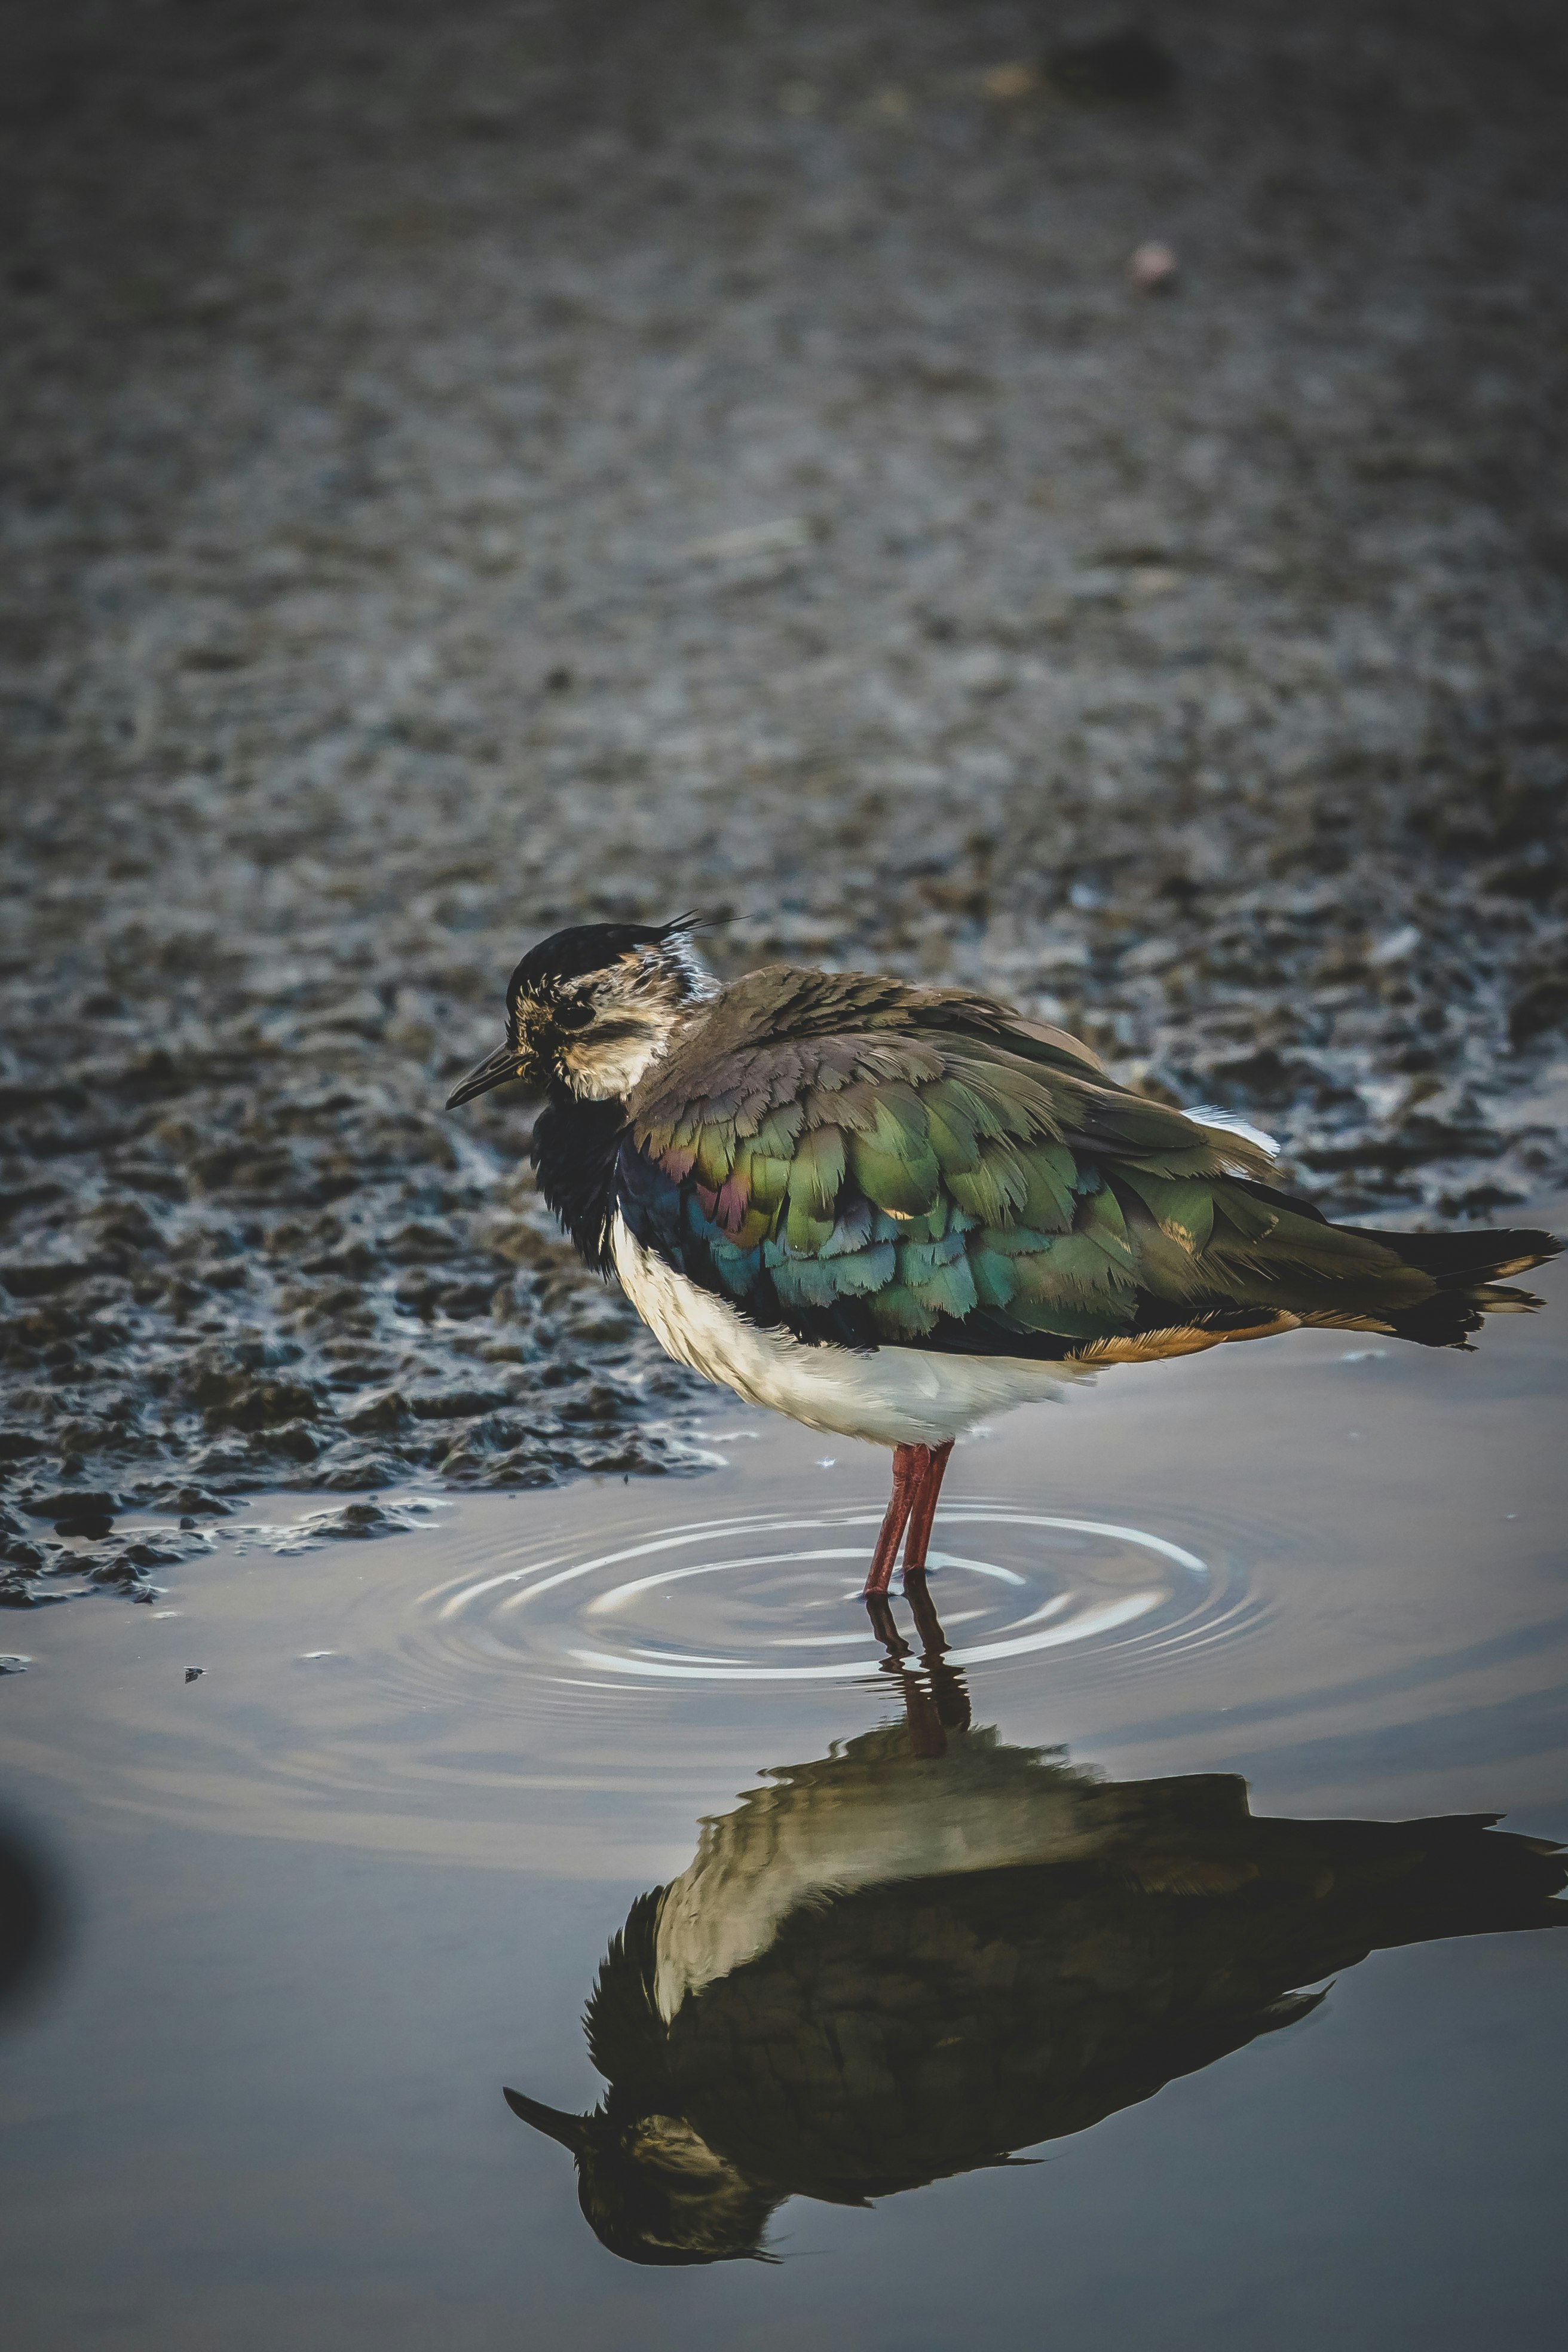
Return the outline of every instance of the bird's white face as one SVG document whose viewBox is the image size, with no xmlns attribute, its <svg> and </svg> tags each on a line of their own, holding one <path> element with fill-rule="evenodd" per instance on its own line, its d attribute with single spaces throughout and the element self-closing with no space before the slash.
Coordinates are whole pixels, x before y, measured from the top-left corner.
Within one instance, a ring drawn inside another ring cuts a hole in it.
<svg viewBox="0 0 1568 2352">
<path fill-rule="evenodd" d="M 584 1101 L 623 1098 L 667 1049 L 691 1013 L 721 993 L 721 985 L 683 931 L 637 940 L 594 968 L 564 973 L 521 967 L 508 997 L 508 1035 L 505 1044 L 464 1079 L 450 1099 L 456 1105 L 515 1078 L 544 1090 L 562 1084 Z"/>
</svg>

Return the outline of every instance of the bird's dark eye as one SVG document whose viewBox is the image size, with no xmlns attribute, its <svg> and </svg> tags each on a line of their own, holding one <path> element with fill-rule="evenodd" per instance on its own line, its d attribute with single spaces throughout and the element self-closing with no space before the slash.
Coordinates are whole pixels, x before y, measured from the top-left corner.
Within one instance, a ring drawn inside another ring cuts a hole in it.
<svg viewBox="0 0 1568 2352">
<path fill-rule="evenodd" d="M 556 1027 L 567 1030 L 578 1030 L 589 1024 L 595 1016 L 595 1009 L 590 1000 L 563 1001 L 554 1008 L 552 1017 Z"/>
</svg>

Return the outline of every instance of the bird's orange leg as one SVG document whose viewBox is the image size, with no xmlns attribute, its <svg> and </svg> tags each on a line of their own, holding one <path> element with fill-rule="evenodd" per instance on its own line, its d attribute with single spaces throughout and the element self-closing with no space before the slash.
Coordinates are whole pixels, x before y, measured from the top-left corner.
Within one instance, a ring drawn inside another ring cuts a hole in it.
<svg viewBox="0 0 1568 2352">
<path fill-rule="evenodd" d="M 920 1486 L 930 1461 L 930 1449 L 921 1445 L 900 1444 L 894 1449 L 892 1494 L 877 1541 L 873 1558 L 861 1597 L 868 1603 L 886 1595 L 898 1552 Z"/>
<path fill-rule="evenodd" d="M 953 1444 L 952 1440 L 932 1449 L 920 1449 L 927 1457 L 910 1510 L 904 1555 L 904 1577 L 924 1570 L 939 1494 Z"/>
</svg>

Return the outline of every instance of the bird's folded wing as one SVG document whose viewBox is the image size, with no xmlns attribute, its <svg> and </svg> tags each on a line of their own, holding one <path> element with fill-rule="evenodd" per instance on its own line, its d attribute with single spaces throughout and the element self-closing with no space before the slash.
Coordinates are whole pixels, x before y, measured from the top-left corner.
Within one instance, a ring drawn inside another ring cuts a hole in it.
<svg viewBox="0 0 1568 2352">
<path fill-rule="evenodd" d="M 1248 1137 L 1210 1128 L 1115 1085 L 1076 1042 L 982 999 L 846 976 L 773 970 L 742 982 L 632 1099 L 615 1186 L 618 1209 L 639 1243 L 756 1321 L 811 1340 L 1103 1360 L 1171 1352 L 1354 1307 L 1373 1318 L 1425 1298 L 1432 1280 L 1372 1235 L 1330 1227 L 1313 1209 L 1269 1191 L 1268 1155 Z"/>
</svg>

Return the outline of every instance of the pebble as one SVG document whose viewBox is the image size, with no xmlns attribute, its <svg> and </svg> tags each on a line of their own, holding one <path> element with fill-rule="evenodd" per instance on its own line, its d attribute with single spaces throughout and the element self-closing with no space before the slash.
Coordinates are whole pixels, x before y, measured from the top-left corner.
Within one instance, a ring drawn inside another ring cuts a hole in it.
<svg viewBox="0 0 1568 2352">
<path fill-rule="evenodd" d="M 1175 254 L 1168 245 L 1156 241 L 1147 241 L 1137 247 L 1130 257 L 1127 266 L 1128 276 L 1135 288 L 1145 293 L 1166 292 L 1173 288 L 1178 276 L 1178 265 Z"/>
</svg>

